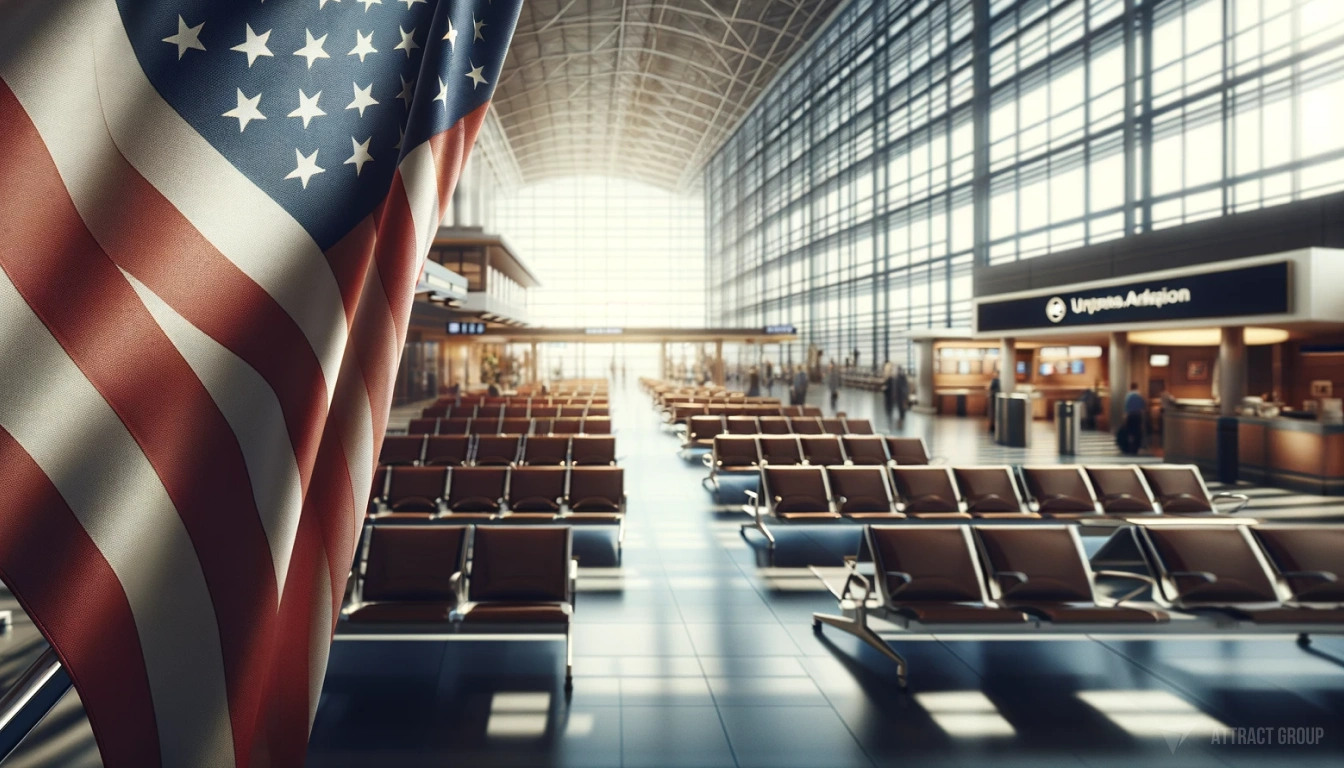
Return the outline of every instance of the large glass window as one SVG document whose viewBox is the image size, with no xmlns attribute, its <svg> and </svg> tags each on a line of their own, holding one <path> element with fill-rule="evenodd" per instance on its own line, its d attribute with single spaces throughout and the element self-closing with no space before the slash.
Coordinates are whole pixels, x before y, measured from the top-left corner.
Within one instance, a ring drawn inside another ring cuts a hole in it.
<svg viewBox="0 0 1344 768">
<path fill-rule="evenodd" d="M 495 216 L 502 233 L 544 285 L 528 292 L 529 315 L 533 325 L 555 327 L 700 327 L 705 319 L 704 266 L 705 262 L 704 203 L 699 195 L 679 195 L 634 182 L 598 177 L 583 177 L 544 182 L 500 195 Z"/>
</svg>

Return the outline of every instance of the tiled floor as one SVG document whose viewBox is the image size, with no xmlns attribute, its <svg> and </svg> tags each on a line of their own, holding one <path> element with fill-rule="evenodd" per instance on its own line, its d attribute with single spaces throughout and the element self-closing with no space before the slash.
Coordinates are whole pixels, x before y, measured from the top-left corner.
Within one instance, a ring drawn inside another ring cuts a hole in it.
<svg viewBox="0 0 1344 768">
<path fill-rule="evenodd" d="M 760 567 L 757 553 L 737 532 L 743 517 L 716 511 L 700 483 L 704 468 L 677 457 L 675 439 L 661 431 L 644 395 L 632 392 L 614 395 L 619 452 L 626 470 L 630 509 L 623 568 L 582 570 L 575 631 L 576 677 L 572 698 L 564 697 L 559 643 L 337 644 L 311 742 L 310 766 L 744 766 L 822 768 L 853 766 L 1229 766 L 1338 765 L 1344 758 L 1344 667 L 1285 640 L 1121 642 L 904 642 L 900 648 L 911 663 L 911 694 L 898 693 L 886 660 L 842 633 L 813 634 L 810 613 L 836 606 L 805 569 Z M 874 418 L 879 430 L 925 435 L 933 451 L 965 461 L 1052 461 L 1048 429 L 1028 452 L 1007 453 L 983 437 L 984 421 L 912 416 L 892 430 L 871 395 L 847 392 L 840 408 Z M 1324 743 L 1311 746 L 1213 744 L 1207 728 L 1222 727 L 1323 728 Z M 1088 461 L 1118 458 L 1107 440 L 1092 440 L 1086 448 Z M 1320 639 L 1314 648 L 1344 659 L 1344 640 Z"/>
<path fill-rule="evenodd" d="M 911 663 L 911 693 L 899 693 L 888 661 L 841 632 L 813 633 L 810 614 L 836 606 L 805 569 L 760 567 L 757 554 L 737 532 L 742 516 L 715 511 L 700 483 L 704 468 L 677 458 L 674 438 L 661 431 L 643 394 L 618 392 L 613 410 L 631 502 L 623 568 L 582 570 L 575 637 L 575 686 L 569 698 L 562 692 L 563 649 L 551 642 L 339 643 L 334 648 L 308 754 L 311 766 L 651 766 L 744 766 L 822 768 L 854 766 L 1232 766 L 1340 766 L 1344 752 L 1344 639 L 1320 638 L 1309 652 L 1282 638 L 1259 640 L 900 642 L 899 649 Z M 840 406 L 855 416 L 875 416 L 879 430 L 924 435 L 933 451 L 963 461 L 1053 461 L 1047 426 L 1029 453 L 990 446 L 981 420 L 910 417 L 890 429 L 872 395 L 847 392 Z M 77 698 L 72 694 L 5 766 L 92 766 L 100 763 Z M 12 681 L 43 646 L 32 624 L 20 615 L 15 629 L 0 638 L 0 684 Z M 1257 502 L 1314 511 L 1323 500 L 1256 489 Z M 1269 728 L 1251 734 L 1268 744 L 1213 743 L 1209 728 Z M 1104 460 L 1115 453 L 1104 441 L 1091 441 L 1087 460 Z M 1322 741 L 1302 746 L 1278 743 L 1289 736 Z"/>
</svg>

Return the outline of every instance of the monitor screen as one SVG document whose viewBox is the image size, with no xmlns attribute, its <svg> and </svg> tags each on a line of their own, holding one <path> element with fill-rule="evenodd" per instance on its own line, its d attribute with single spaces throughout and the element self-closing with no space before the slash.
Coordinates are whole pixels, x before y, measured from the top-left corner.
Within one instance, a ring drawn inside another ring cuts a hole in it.
<svg viewBox="0 0 1344 768">
<path fill-rule="evenodd" d="M 1051 363 L 1041 363 L 1039 367 L 1039 373 L 1043 376 L 1049 376 L 1055 373 L 1055 366 Z"/>
<path fill-rule="evenodd" d="M 1168 367 L 1170 363 L 1170 356 L 1166 354 L 1151 354 L 1149 363 L 1151 367 Z"/>
<path fill-rule="evenodd" d="M 1074 360 L 1070 362 L 1070 373 L 1076 375 L 1083 374 L 1085 369 L 1084 361 L 1080 360 Z"/>
<path fill-rule="evenodd" d="M 1027 372 L 1027 363 L 1024 361 L 1017 361 L 1016 366 L 1016 373 L 1025 375 Z"/>
</svg>

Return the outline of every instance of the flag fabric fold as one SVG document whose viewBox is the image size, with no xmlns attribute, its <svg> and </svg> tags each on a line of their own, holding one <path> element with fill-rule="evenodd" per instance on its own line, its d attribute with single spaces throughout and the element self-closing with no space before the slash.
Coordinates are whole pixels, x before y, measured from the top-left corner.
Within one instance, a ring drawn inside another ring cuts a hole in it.
<svg viewBox="0 0 1344 768">
<path fill-rule="evenodd" d="M 0 487 L 0 575 L 60 656 L 84 704 L 107 766 L 301 765 L 387 419 L 418 274 L 486 112 L 522 0 L 272 0 L 10 0 L 0 34 Z"/>
</svg>

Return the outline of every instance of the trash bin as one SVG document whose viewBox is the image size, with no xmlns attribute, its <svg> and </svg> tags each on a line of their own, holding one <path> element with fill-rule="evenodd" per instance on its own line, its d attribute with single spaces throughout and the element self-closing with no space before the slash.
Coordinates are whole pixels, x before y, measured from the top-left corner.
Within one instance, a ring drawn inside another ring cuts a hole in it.
<svg viewBox="0 0 1344 768">
<path fill-rule="evenodd" d="M 1031 415 L 1030 395 L 1014 393 L 1010 394 L 998 393 L 996 397 L 996 416 L 995 441 L 1001 445 L 1013 447 L 1027 447 L 1029 442 Z"/>
<path fill-rule="evenodd" d="M 1057 444 L 1059 455 L 1077 455 L 1080 437 L 1082 414 L 1083 410 L 1080 403 L 1069 401 L 1060 401 L 1055 404 L 1055 418 L 1057 434 Z"/>
</svg>

